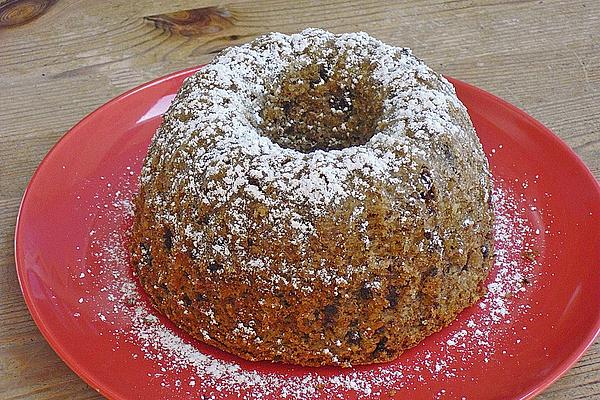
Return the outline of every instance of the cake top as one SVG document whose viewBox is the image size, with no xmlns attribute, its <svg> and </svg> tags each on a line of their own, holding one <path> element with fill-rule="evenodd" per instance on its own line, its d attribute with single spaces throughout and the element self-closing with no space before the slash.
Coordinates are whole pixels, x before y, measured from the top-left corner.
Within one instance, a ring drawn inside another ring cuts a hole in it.
<svg viewBox="0 0 600 400">
<path fill-rule="evenodd" d="M 298 34 L 289 35 L 270 33 L 244 45 L 227 49 L 184 83 L 153 140 L 149 155 L 152 162 L 146 162 L 142 172 L 142 183 L 150 181 L 154 173 L 150 165 L 173 168 L 174 175 L 165 191 L 151 200 L 162 213 L 159 217 L 174 225 L 179 223 L 170 206 L 176 201 L 198 201 L 216 208 L 229 207 L 228 230 L 240 233 L 245 227 L 244 197 L 264 204 L 266 216 L 275 228 L 279 221 L 290 221 L 299 238 L 314 234 L 313 221 L 350 197 L 361 201 L 375 180 L 384 180 L 397 188 L 396 196 L 403 198 L 404 203 L 425 201 L 414 194 L 418 185 L 430 185 L 438 176 L 436 159 L 444 156 L 444 146 L 433 146 L 434 142 L 451 142 L 467 157 L 483 153 L 473 130 L 466 132 L 451 114 L 455 109 L 467 115 L 451 84 L 412 55 L 409 49 L 390 46 L 363 33 L 334 34 L 318 29 L 307 29 Z M 192 226 L 176 227 L 200 246 L 204 237 Z M 190 199 L 174 198 L 179 191 L 190 194 Z"/>
</svg>

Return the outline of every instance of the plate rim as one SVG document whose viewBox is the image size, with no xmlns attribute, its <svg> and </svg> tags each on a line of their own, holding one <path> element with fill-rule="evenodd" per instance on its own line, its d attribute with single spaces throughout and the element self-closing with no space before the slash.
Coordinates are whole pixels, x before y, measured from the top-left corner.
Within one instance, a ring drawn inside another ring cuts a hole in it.
<svg viewBox="0 0 600 400">
<path fill-rule="evenodd" d="M 22 222 L 22 211 L 30 193 L 32 184 L 45 165 L 59 146 L 82 125 L 94 116 L 119 103 L 128 97 L 146 89 L 175 78 L 192 74 L 202 68 L 203 64 L 170 73 L 146 82 L 142 83 L 107 101 L 86 115 L 73 126 L 67 130 L 49 150 L 39 163 L 27 184 L 20 201 L 16 219 L 13 243 L 15 266 L 20 289 L 29 313 L 45 340 L 60 359 L 80 378 L 93 389 L 99 393 L 111 399 L 128 400 L 108 388 L 102 387 L 91 374 L 79 367 L 79 363 L 75 359 L 65 352 L 52 333 L 45 325 L 37 309 L 30 293 L 29 286 L 24 284 L 28 281 L 19 258 L 21 244 L 19 240 Z"/>
<path fill-rule="evenodd" d="M 98 383 L 94 375 L 90 373 L 65 351 L 59 342 L 45 325 L 33 300 L 27 278 L 24 274 L 25 262 L 20 260 L 19 254 L 22 253 L 20 240 L 22 225 L 23 209 L 28 199 L 33 182 L 57 149 L 67 138 L 76 133 L 80 126 L 96 115 L 118 104 L 128 97 L 146 89 L 182 76 L 186 77 L 200 70 L 205 65 L 198 65 L 173 72 L 140 84 L 109 100 L 85 116 L 71 128 L 67 130 L 49 150 L 40 162 L 29 180 L 21 198 L 17 214 L 14 235 L 13 246 L 15 265 L 19 285 L 28 310 L 39 331 L 52 349 L 67 366 L 80 378 L 94 390 L 111 399 L 126 400 L 127 398 Z M 471 84 L 458 79 L 445 76 L 452 84 L 458 83 L 481 96 L 486 97 L 512 112 L 517 114 L 540 131 L 576 164 L 579 172 L 591 183 L 590 191 L 595 191 L 595 195 L 600 201 L 600 184 L 587 166 L 574 150 L 567 145 L 565 141 L 540 122 L 524 111 L 497 96 Z M 600 311 L 596 316 L 595 328 L 590 330 L 574 352 L 566 358 L 543 380 L 522 395 L 519 399 L 523 400 L 532 398 L 546 389 L 566 373 L 584 354 L 600 335 Z"/>
<path fill-rule="evenodd" d="M 453 78 L 447 77 L 452 83 L 457 82 L 478 93 L 479 96 L 484 96 L 495 101 L 511 111 L 517 113 L 531 124 L 537 129 L 546 133 L 547 138 L 560 147 L 561 151 L 567 153 L 576 163 L 579 168 L 579 172 L 583 173 L 592 183 L 590 190 L 595 189 L 595 195 L 600 201 L 600 184 L 591 171 L 575 151 L 561 138 L 539 121 L 521 109 L 501 98 L 478 87 L 463 81 Z M 537 386 L 522 396 L 519 400 L 524 400 L 531 399 L 541 393 L 564 375 L 578 362 L 585 353 L 594 343 L 596 338 L 600 337 L 600 305 L 598 311 L 595 317 L 595 328 L 591 330 L 575 351 L 568 357 L 561 362 L 558 367 Z"/>
</svg>

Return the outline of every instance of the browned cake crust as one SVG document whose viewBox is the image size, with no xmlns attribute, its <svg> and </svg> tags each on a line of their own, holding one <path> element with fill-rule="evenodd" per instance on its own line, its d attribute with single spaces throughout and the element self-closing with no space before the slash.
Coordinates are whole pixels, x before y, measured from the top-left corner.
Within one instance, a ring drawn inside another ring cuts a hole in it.
<svg viewBox="0 0 600 400">
<path fill-rule="evenodd" d="M 490 203 L 491 185 L 487 162 L 464 106 L 458 100 L 451 84 L 414 57 L 409 50 L 388 46 L 364 34 L 335 35 L 311 28 L 296 35 L 269 34 L 243 46 L 229 49 L 184 83 L 154 138 L 142 171 L 140 192 L 137 196 L 132 251 L 134 270 L 157 309 L 198 340 L 251 360 L 271 360 L 311 366 L 330 364 L 343 366 L 388 361 L 447 324 L 483 294 L 483 283 L 491 266 L 493 214 Z"/>
</svg>

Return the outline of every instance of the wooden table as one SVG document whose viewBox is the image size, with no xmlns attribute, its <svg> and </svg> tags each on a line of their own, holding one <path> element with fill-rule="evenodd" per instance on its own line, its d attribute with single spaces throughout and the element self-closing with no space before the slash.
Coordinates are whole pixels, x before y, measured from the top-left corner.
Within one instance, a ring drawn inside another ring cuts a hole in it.
<svg viewBox="0 0 600 400">
<path fill-rule="evenodd" d="M 100 396 L 68 369 L 47 344 L 30 317 L 20 292 L 13 260 L 13 234 L 19 202 L 28 181 L 41 159 L 65 132 L 88 113 L 125 90 L 166 73 L 210 61 L 215 53 L 227 46 L 243 43 L 266 31 L 294 32 L 308 26 L 321 27 L 337 32 L 364 30 L 390 44 L 409 46 L 434 69 L 490 91 L 523 109 L 545 124 L 574 149 L 596 176 L 600 177 L 600 1 L 527 1 L 473 0 L 469 1 L 429 0 L 405 2 L 392 6 L 383 1 L 357 2 L 271 1 L 260 4 L 238 2 L 214 7 L 217 3 L 198 1 L 94 1 L 90 0 L 0 1 L 0 397 L 7 399 L 94 399 Z M 600 342 L 596 341 L 574 368 L 541 395 L 539 399 L 600 399 Z M 184 9 L 199 9 L 194 12 L 158 15 Z"/>
</svg>

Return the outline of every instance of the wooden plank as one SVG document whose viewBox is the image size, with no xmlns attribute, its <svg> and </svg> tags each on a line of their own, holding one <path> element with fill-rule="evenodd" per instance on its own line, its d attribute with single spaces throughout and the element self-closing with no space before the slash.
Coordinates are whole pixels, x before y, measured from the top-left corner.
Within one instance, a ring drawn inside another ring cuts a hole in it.
<svg viewBox="0 0 600 400">
<path fill-rule="evenodd" d="M 390 44 L 410 47 L 434 69 L 479 86 L 522 108 L 551 129 L 575 150 L 596 177 L 600 174 L 600 1 L 573 1 L 427 0 L 390 3 L 383 1 L 242 1 L 219 4 L 219 12 L 209 8 L 194 16 L 197 26 L 190 31 L 155 27 L 157 16 L 192 8 L 215 7 L 215 3 L 206 1 L 113 1 L 109 7 L 106 2 L 61 0 L 44 9 L 36 18 L 23 20 L 22 26 L 8 27 L 0 22 L 0 155 L 0 329 L 0 394 L 7 399 L 96 399 L 101 397 L 70 371 L 48 346 L 30 318 L 21 296 L 14 268 L 12 245 L 14 225 L 20 197 L 37 165 L 55 142 L 73 125 L 91 111 L 122 92 L 141 83 L 170 72 L 210 61 L 215 53 L 228 46 L 246 42 L 267 31 L 296 32 L 308 26 L 322 27 L 337 32 L 364 30 Z M 541 395 L 540 399 L 600 398 L 600 344 L 598 340 L 571 370 Z M 0 1 L 0 10 L 9 1 Z"/>
</svg>

